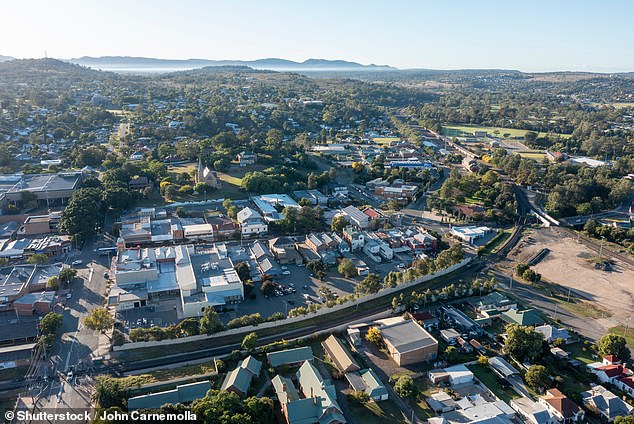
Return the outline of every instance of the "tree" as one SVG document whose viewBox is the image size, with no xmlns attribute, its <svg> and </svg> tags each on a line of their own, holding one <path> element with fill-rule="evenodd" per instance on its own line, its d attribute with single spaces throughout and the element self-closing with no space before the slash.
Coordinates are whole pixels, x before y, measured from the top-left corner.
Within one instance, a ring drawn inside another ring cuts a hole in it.
<svg viewBox="0 0 634 424">
<path fill-rule="evenodd" d="M 627 362 L 631 358 L 631 354 L 630 350 L 627 346 L 625 338 L 616 334 L 608 333 L 602 337 L 597 344 L 598 353 L 603 356 L 609 355 L 613 355 L 623 362 Z"/>
<path fill-rule="evenodd" d="M 541 333 L 535 331 L 533 327 L 526 327 L 515 324 L 509 324 L 506 328 L 507 338 L 504 347 L 504 351 L 520 361 L 531 360 L 539 356 L 542 350 L 543 336 Z"/>
<path fill-rule="evenodd" d="M 200 334 L 212 334 L 220 331 L 224 329 L 224 325 L 223 325 L 217 312 L 211 307 L 207 307 L 204 311 L 202 316 L 200 320 Z"/>
<path fill-rule="evenodd" d="M 88 316 L 83 319 L 83 322 L 86 327 L 94 331 L 98 331 L 102 333 L 109 329 L 113 326 L 115 321 L 111 314 L 104 307 L 100 307 L 92 310 Z"/>
<path fill-rule="evenodd" d="M 44 264 L 48 262 L 49 261 L 49 257 L 47 255 L 43 254 L 34 254 L 27 259 L 28 264 Z"/>
<path fill-rule="evenodd" d="M 46 290 L 55 291 L 59 290 L 60 286 L 60 280 L 57 276 L 53 276 L 48 279 L 48 280 L 46 284 Z"/>
<path fill-rule="evenodd" d="M 449 346 L 445 349 L 444 354 L 444 358 L 448 363 L 453 364 L 459 362 L 460 362 L 460 358 L 461 356 L 459 350 L 454 346 Z"/>
<path fill-rule="evenodd" d="M 394 386 L 394 390 L 399 396 L 403 398 L 407 398 L 416 395 L 418 390 L 411 376 L 407 375 L 403 375 L 399 377 Z"/>
<path fill-rule="evenodd" d="M 477 363 L 482 366 L 487 366 L 489 363 L 489 359 L 488 357 L 484 355 L 480 355 L 479 357 L 478 355 Z"/>
<path fill-rule="evenodd" d="M 380 330 L 376 327 L 371 327 L 368 331 L 366 335 L 366 340 L 378 346 L 381 346 L 383 342 L 382 336 Z"/>
<path fill-rule="evenodd" d="M 275 291 L 275 286 L 273 282 L 269 280 L 265 280 L 265 281 L 261 283 L 261 291 L 265 296 L 269 296 L 273 294 Z"/>
<path fill-rule="evenodd" d="M 40 322 L 40 330 L 43 335 L 55 334 L 62 324 L 63 316 L 60 314 L 51 312 L 44 316 Z"/>
<path fill-rule="evenodd" d="M 241 345 L 242 349 L 249 351 L 253 349 L 257 346 L 258 338 L 257 334 L 255 332 L 251 332 L 244 337 Z"/>
<path fill-rule="evenodd" d="M 242 282 L 246 282 L 250 280 L 251 278 L 250 273 L 250 269 L 248 263 L 244 262 L 239 262 L 234 268 Z"/>
<path fill-rule="evenodd" d="M 354 403 L 358 404 L 363 405 L 369 402 L 370 398 L 369 394 L 364 391 L 360 390 L 356 390 L 351 393 L 347 395 L 348 400 Z"/>
<path fill-rule="evenodd" d="M 185 337 L 193 336 L 199 334 L 200 330 L 200 326 L 198 321 L 194 318 L 187 318 L 182 321 L 177 325 L 178 329 L 182 332 Z"/>
<path fill-rule="evenodd" d="M 248 398 L 243 401 L 245 411 L 252 419 L 254 423 L 265 423 L 265 424 L 274 422 L 274 404 L 271 398 L 265 397 L 259 398 L 254 396 Z"/>
<path fill-rule="evenodd" d="M 350 225 L 350 223 L 348 219 L 344 216 L 340 215 L 335 217 L 332 220 L 331 226 L 332 230 L 336 232 L 341 234 L 344 228 L 345 228 Z"/>
<path fill-rule="evenodd" d="M 60 271 L 59 278 L 62 283 L 67 283 L 71 281 L 77 274 L 77 270 L 73 268 L 65 268 Z"/>
<path fill-rule="evenodd" d="M 379 275 L 374 273 L 371 273 L 358 284 L 355 288 L 355 292 L 362 295 L 376 293 L 382 288 L 381 279 Z"/>
<path fill-rule="evenodd" d="M 634 424 L 634 416 L 630 416 L 618 416 L 614 419 L 613 423 L 616 424 Z"/>
<path fill-rule="evenodd" d="M 551 381 L 547 369 L 542 365 L 531 365 L 525 375 L 525 380 L 528 385 L 534 389 L 540 391 L 547 388 L 551 386 Z"/>
<path fill-rule="evenodd" d="M 98 376 L 96 379 L 95 389 L 93 397 L 99 407 L 103 408 L 120 407 L 125 407 L 124 402 L 126 389 L 122 385 L 119 379 L 107 376 Z"/>
<path fill-rule="evenodd" d="M 343 258 L 345 259 L 342 259 L 338 266 L 338 272 L 342 275 L 348 278 L 352 277 L 357 276 L 357 269 L 353 262 L 349 259 L 347 258 Z"/>
</svg>

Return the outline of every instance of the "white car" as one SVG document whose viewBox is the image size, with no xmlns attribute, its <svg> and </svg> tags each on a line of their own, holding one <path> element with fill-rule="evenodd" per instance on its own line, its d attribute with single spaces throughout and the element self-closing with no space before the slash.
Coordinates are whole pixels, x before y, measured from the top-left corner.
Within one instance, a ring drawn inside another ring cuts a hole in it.
<svg viewBox="0 0 634 424">
<path fill-rule="evenodd" d="M 289 275 L 292 273 L 289 271 L 283 271 L 283 273 L 281 274 L 285 275 Z"/>
<path fill-rule="evenodd" d="M 71 299 L 72 298 L 72 294 L 70 293 L 69 292 L 66 296 L 66 299 Z"/>
<path fill-rule="evenodd" d="M 72 262 L 72 265 L 75 266 L 83 264 L 83 260 L 76 260 Z"/>
<path fill-rule="evenodd" d="M 286 266 L 281 266 L 282 271 L 283 270 L 287 270 L 289 268 Z"/>
</svg>

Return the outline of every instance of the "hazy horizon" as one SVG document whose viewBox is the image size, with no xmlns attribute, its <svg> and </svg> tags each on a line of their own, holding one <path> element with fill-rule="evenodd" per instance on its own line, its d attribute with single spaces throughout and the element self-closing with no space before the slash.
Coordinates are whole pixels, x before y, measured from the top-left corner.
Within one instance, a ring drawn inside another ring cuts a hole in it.
<svg viewBox="0 0 634 424">
<path fill-rule="evenodd" d="M 7 2 L 1 6 L 5 20 L 0 28 L 0 37 L 10 41 L 1 48 L 0 54 L 18 58 L 40 58 L 46 56 L 65 60 L 82 57 L 122 56 L 167 59 L 248 60 L 279 58 L 300 62 L 312 58 L 391 66 L 401 69 L 504 69 L 531 72 L 571 71 L 613 73 L 634 71 L 634 56 L 629 54 L 629 18 L 634 15 L 634 4 L 624 1 L 611 1 L 599 6 L 595 2 L 565 0 L 553 3 L 541 1 L 524 4 L 494 0 L 483 2 L 456 1 L 449 4 L 423 1 L 322 1 L 318 5 L 287 0 L 264 2 L 249 0 L 230 2 L 185 0 L 177 3 L 167 0 L 125 2 L 121 0 L 102 2 L 25 0 Z"/>
</svg>

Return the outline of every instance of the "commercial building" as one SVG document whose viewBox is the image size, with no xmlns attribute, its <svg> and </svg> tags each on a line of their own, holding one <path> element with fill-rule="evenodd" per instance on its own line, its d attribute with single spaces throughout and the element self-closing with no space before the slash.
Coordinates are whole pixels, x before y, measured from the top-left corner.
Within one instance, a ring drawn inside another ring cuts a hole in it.
<svg viewBox="0 0 634 424">
<path fill-rule="evenodd" d="M 268 226 L 264 219 L 262 215 L 255 210 L 249 207 L 246 207 L 239 211 L 237 215 L 237 219 L 240 225 L 242 236 L 256 236 L 268 232 Z"/>
<path fill-rule="evenodd" d="M 412 320 L 406 320 L 381 327 L 380 331 L 389 353 L 395 362 L 400 366 L 421 362 L 428 361 L 436 359 L 438 351 L 438 343 L 436 339 L 418 324 Z"/>
<path fill-rule="evenodd" d="M 212 389 L 210 380 L 208 380 L 182 385 L 178 385 L 175 389 L 171 390 L 132 397 L 128 399 L 128 410 L 149 409 L 157 409 L 166 404 L 186 404 L 205 397 L 208 391 Z"/>
<path fill-rule="evenodd" d="M 491 228 L 482 226 L 481 227 L 475 226 L 465 226 L 461 227 L 453 227 L 450 232 L 453 235 L 461 239 L 466 242 L 471 244 L 475 242 L 475 240 L 482 238 L 489 234 L 493 231 Z"/>
<path fill-rule="evenodd" d="M 312 205 L 327 205 L 328 201 L 328 197 L 324 195 L 319 191 L 314 189 L 312 190 L 308 190 L 294 191 L 293 194 L 298 200 L 305 199 Z"/>
<path fill-rule="evenodd" d="M 9 203 L 17 204 L 22 202 L 22 192 L 29 192 L 33 194 L 39 205 L 44 206 L 61 205 L 66 204 L 73 192 L 79 188 L 82 178 L 81 170 L 76 172 L 67 172 L 55 174 L 22 174 L 0 175 L 0 207 L 4 210 Z"/>
<path fill-rule="evenodd" d="M 362 211 L 357 208 L 353 206 L 346 206 L 342 211 L 343 214 L 351 223 L 353 225 L 359 229 L 365 229 L 369 228 L 370 224 L 370 219 L 368 215 L 363 213 Z"/>
</svg>

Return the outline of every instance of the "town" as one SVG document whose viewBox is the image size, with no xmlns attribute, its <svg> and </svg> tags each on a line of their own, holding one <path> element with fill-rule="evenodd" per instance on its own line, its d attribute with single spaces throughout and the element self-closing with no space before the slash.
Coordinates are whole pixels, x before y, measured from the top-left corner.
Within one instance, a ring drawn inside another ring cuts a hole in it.
<svg viewBox="0 0 634 424">
<path fill-rule="evenodd" d="M 94 423 L 127 422 L 127 412 L 209 423 L 351 424 L 360 423 L 634 423 L 634 331 L 629 327 L 634 305 L 634 78 L 631 73 L 531 72 L 497 70 L 433 71 L 395 68 L 336 61 L 289 62 L 292 70 L 266 67 L 276 59 L 195 66 L 152 71 L 143 58 L 15 59 L 0 55 L 0 395 L 7 422 L 32 422 L 16 412 L 88 411 Z"/>
</svg>

